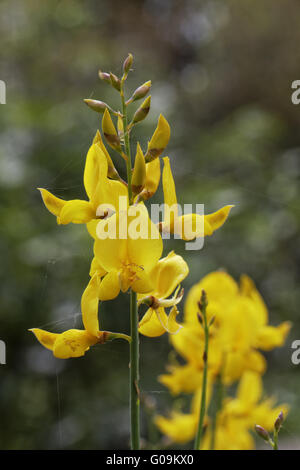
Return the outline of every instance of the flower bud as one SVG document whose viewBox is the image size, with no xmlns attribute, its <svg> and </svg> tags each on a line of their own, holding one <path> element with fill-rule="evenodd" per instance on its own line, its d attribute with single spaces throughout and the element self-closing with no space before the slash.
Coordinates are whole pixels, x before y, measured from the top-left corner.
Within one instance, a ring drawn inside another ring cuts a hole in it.
<svg viewBox="0 0 300 470">
<path fill-rule="evenodd" d="M 107 72 L 103 72 L 100 70 L 99 69 L 98 74 L 99 78 L 104 81 L 105 81 L 110 84 L 111 84 L 111 79 L 110 74 L 106 73 Z"/>
<path fill-rule="evenodd" d="M 284 420 L 284 416 L 282 411 L 281 411 L 275 421 L 274 426 L 275 431 L 278 433 L 281 427 Z"/>
<path fill-rule="evenodd" d="M 124 129 L 122 116 L 119 114 L 118 113 L 117 126 L 118 134 L 120 138 L 123 138 L 124 136 Z"/>
<path fill-rule="evenodd" d="M 258 436 L 265 440 L 267 442 L 271 441 L 270 440 L 270 437 L 268 432 L 261 426 L 257 425 L 255 425 L 255 430 Z"/>
<path fill-rule="evenodd" d="M 118 91 L 122 90 L 121 89 L 121 82 L 119 78 L 111 72 L 110 73 L 110 78 L 112 86 Z"/>
<path fill-rule="evenodd" d="M 170 137 L 170 127 L 166 119 L 161 115 L 159 117 L 158 124 L 152 137 L 148 144 L 148 148 L 145 157 L 146 162 L 149 162 L 157 158 L 163 152 L 167 145 L 169 141 Z"/>
<path fill-rule="evenodd" d="M 151 94 L 150 96 L 146 98 L 142 104 L 137 110 L 134 115 L 133 118 L 132 122 L 135 123 L 142 121 L 144 119 L 145 119 L 149 112 L 150 108 L 151 98 Z"/>
<path fill-rule="evenodd" d="M 123 182 L 123 181 L 117 171 L 109 154 L 102 140 L 99 130 L 97 130 L 96 134 L 93 140 L 93 144 L 98 144 L 105 155 L 107 160 L 108 166 L 108 172 L 107 174 L 109 178 Z"/>
<path fill-rule="evenodd" d="M 118 135 L 110 115 L 109 111 L 106 109 L 105 110 L 102 121 L 102 127 L 103 133 L 108 143 L 113 149 L 120 150 L 121 148 L 120 143 L 120 139 Z"/>
<path fill-rule="evenodd" d="M 144 98 L 149 91 L 151 87 L 151 81 L 148 81 L 136 89 L 131 97 L 128 101 L 131 102 Z"/>
<path fill-rule="evenodd" d="M 135 163 L 132 176 L 132 188 L 134 195 L 139 194 L 142 190 L 144 186 L 146 178 L 146 165 L 143 153 L 139 144 L 138 142 L 137 147 L 136 155 L 135 159 Z"/>
<path fill-rule="evenodd" d="M 201 297 L 199 303 L 198 301 L 198 306 L 201 312 L 203 312 L 203 308 L 204 310 L 207 306 L 208 305 L 206 293 L 204 289 L 202 289 L 201 293 Z"/>
<path fill-rule="evenodd" d="M 131 67 L 133 63 L 133 57 L 131 53 L 129 53 L 123 64 L 123 72 L 126 77 L 127 77 L 128 73 L 129 72 Z"/>
<path fill-rule="evenodd" d="M 87 105 L 90 108 L 95 111 L 99 113 L 104 113 L 105 109 L 109 108 L 107 107 L 109 106 L 105 103 L 101 101 L 90 99 L 84 99 L 84 101 Z"/>
</svg>

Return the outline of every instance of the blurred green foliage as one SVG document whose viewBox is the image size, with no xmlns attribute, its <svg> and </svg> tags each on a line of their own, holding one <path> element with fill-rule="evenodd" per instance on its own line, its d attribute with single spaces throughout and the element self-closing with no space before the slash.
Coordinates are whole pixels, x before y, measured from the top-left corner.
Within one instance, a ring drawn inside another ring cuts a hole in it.
<svg viewBox="0 0 300 470">
<path fill-rule="evenodd" d="M 185 284 L 186 290 L 208 272 L 223 267 L 237 278 L 245 272 L 255 280 L 267 303 L 273 325 L 289 318 L 294 324 L 285 348 L 267 354 L 269 370 L 266 376 L 266 391 L 291 404 L 292 411 L 283 431 L 288 436 L 299 432 L 299 367 L 291 365 L 291 342 L 299 337 L 300 321 L 298 317 L 299 234 L 300 108 L 291 103 L 291 82 L 299 78 L 300 4 L 295 0 L 253 2 L 249 0 L 192 0 L 188 2 L 165 0 L 122 1 L 70 0 L 36 1 L 2 0 L 0 7 L 1 55 L 0 60 L 1 79 L 7 84 L 7 104 L 0 107 L 0 152 L 1 282 L 0 337 L 7 344 L 7 364 L 0 366 L 0 449 L 127 448 L 129 436 L 128 403 L 128 349 L 125 343 L 113 343 L 93 348 L 84 358 L 65 361 L 57 360 L 37 343 L 27 328 L 42 327 L 58 332 L 71 327 L 80 327 L 80 297 L 87 282 L 92 242 L 83 226 L 59 226 L 43 206 L 37 187 L 44 187 L 65 199 L 84 197 L 82 175 L 86 152 L 100 121 L 82 102 L 82 98 L 99 98 L 118 108 L 118 93 L 97 78 L 98 68 L 120 74 L 122 61 L 130 51 L 135 56 L 134 71 L 127 80 L 131 91 L 147 80 L 152 79 L 152 107 L 148 118 L 137 130 L 133 142 L 139 139 L 144 149 L 159 114 L 163 112 L 172 125 L 172 138 L 168 150 L 176 180 L 179 199 L 182 203 L 204 203 L 207 213 L 232 202 L 236 206 L 224 227 L 205 242 L 204 249 L 198 252 L 185 252 L 183 242 L 166 242 L 166 252 L 174 248 L 185 257 L 190 267 L 190 275 Z M 157 381 L 157 375 L 163 372 L 170 349 L 166 335 L 156 339 L 141 338 L 141 388 L 162 412 L 171 405 L 168 393 Z M 128 295 L 101 306 L 102 328 L 128 332 Z M 115 153 L 119 171 L 125 173 L 122 163 Z M 144 414 L 143 437 L 147 435 Z M 155 200 L 162 203 L 160 191 Z"/>
</svg>

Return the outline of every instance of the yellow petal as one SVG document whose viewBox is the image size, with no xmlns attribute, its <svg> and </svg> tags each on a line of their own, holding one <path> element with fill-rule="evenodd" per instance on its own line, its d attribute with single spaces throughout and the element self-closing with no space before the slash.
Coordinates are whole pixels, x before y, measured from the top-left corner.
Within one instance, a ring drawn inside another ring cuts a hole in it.
<svg viewBox="0 0 300 470">
<path fill-rule="evenodd" d="M 109 217 L 112 213 L 117 212 L 124 210 L 128 207 L 128 196 L 127 187 L 119 181 L 111 180 L 106 177 L 100 177 L 98 183 L 96 191 L 94 195 L 93 201 L 93 205 L 96 209 L 97 216 L 104 214 L 107 210 Z"/>
<path fill-rule="evenodd" d="M 257 340 L 257 345 L 256 343 L 257 348 L 268 351 L 283 345 L 290 330 L 291 326 L 291 322 L 283 322 L 282 324 L 276 327 L 270 326 L 265 326 L 260 329 Z"/>
<path fill-rule="evenodd" d="M 185 320 L 198 323 L 197 317 L 198 305 L 201 295 L 202 289 L 204 289 L 207 295 L 208 301 L 208 310 L 218 317 L 235 301 L 239 293 L 238 285 L 232 277 L 227 273 L 223 271 L 217 271 L 211 273 L 206 276 L 197 284 L 191 288 L 188 294 L 185 305 Z"/>
<path fill-rule="evenodd" d="M 153 160 L 153 161 L 146 164 L 146 178 L 144 190 L 142 191 L 141 196 L 145 201 L 154 195 L 157 189 L 159 184 L 161 171 L 160 170 L 160 160 L 158 159 Z"/>
<path fill-rule="evenodd" d="M 41 193 L 43 201 L 47 209 L 54 215 L 58 217 L 59 217 L 61 211 L 64 206 L 68 201 L 66 201 L 55 196 L 47 190 L 42 188 L 38 188 Z"/>
<path fill-rule="evenodd" d="M 176 334 L 183 327 L 176 322 L 176 317 L 178 313 L 176 306 L 174 306 L 170 313 L 168 317 L 166 314 L 164 308 L 160 307 L 156 310 L 149 308 L 139 324 L 139 332 L 145 336 L 154 337 L 160 336 L 166 332 L 170 334 Z"/>
<path fill-rule="evenodd" d="M 177 218 L 178 213 L 176 192 L 175 185 L 170 165 L 169 157 L 163 157 L 164 164 L 162 180 L 163 184 L 164 199 L 164 203 L 166 206 L 167 214 L 170 212 L 170 221 L 169 224 L 172 228 L 173 220 Z M 174 212 L 171 212 L 172 208 Z M 166 220 L 163 222 L 167 223 Z"/>
<path fill-rule="evenodd" d="M 34 328 L 29 330 L 29 331 L 33 332 L 39 342 L 46 348 L 52 350 L 55 342 L 59 334 L 52 333 L 38 328 Z"/>
<path fill-rule="evenodd" d="M 103 115 L 102 122 L 102 127 L 103 133 L 108 143 L 112 148 L 116 149 L 120 149 L 120 139 L 118 135 L 109 112 L 107 108 L 106 108 Z"/>
<path fill-rule="evenodd" d="M 168 316 L 166 325 L 165 323 L 164 325 L 165 329 L 169 334 L 173 335 L 177 334 L 182 327 L 183 326 L 178 323 L 177 324 L 176 318 L 179 313 L 178 309 L 177 309 L 176 305 L 174 305 L 171 310 Z M 161 310 L 159 309 L 158 309 L 156 314 L 160 315 Z"/>
<path fill-rule="evenodd" d="M 92 219 L 92 220 L 86 223 L 86 227 L 91 237 L 95 240 L 97 239 L 97 226 L 99 222 L 99 219 Z"/>
<path fill-rule="evenodd" d="M 95 255 L 101 265 L 107 272 L 114 271 L 119 271 L 122 266 L 123 262 L 127 263 L 127 240 L 118 238 L 118 232 L 116 232 L 117 238 L 109 238 L 101 239 L 97 238 L 95 242 Z M 120 214 L 114 214 L 109 220 L 111 224 L 115 226 L 118 229 L 119 226 Z M 125 232 L 125 237 L 127 236 L 127 232 Z"/>
<path fill-rule="evenodd" d="M 79 357 L 84 355 L 87 350 L 93 345 L 97 343 L 98 338 L 90 335 L 87 331 L 83 330 L 74 329 L 70 329 L 59 335 L 58 336 L 54 344 L 53 351 L 54 356 L 61 359 L 65 359 L 73 357 Z"/>
<path fill-rule="evenodd" d="M 253 303 L 254 308 L 256 313 L 257 321 L 260 326 L 267 324 L 268 320 L 268 311 L 266 306 L 262 297 L 258 291 L 253 281 L 250 277 L 246 275 L 242 275 L 240 279 L 240 290 L 242 295 L 250 299 Z"/>
<path fill-rule="evenodd" d="M 89 277 L 93 277 L 94 274 L 96 274 L 100 277 L 103 277 L 106 273 L 106 272 L 102 266 L 100 264 L 97 258 L 96 259 L 95 255 L 91 263 L 89 275 L 91 276 Z"/>
<path fill-rule="evenodd" d="M 101 282 L 98 291 L 99 300 L 104 301 L 110 300 L 115 298 L 119 295 L 120 289 L 120 285 L 119 276 L 117 271 L 111 271 L 105 275 Z"/>
<path fill-rule="evenodd" d="M 164 374 L 158 377 L 160 382 L 169 388 L 170 392 L 174 395 L 181 393 L 192 393 L 201 387 L 203 376 L 203 371 L 198 369 L 192 364 L 189 363 L 184 365 L 176 365 L 168 367 L 169 374 Z"/>
<path fill-rule="evenodd" d="M 166 119 L 161 115 L 159 117 L 157 126 L 153 135 L 149 143 L 148 144 L 148 148 L 146 156 L 145 155 L 146 162 L 149 162 L 156 158 L 161 154 L 168 144 L 170 137 L 170 127 Z"/>
<path fill-rule="evenodd" d="M 87 154 L 85 166 L 84 171 L 84 175 L 83 179 L 86 192 L 90 200 L 91 200 L 96 189 L 98 183 L 99 175 L 99 161 L 98 156 L 100 152 L 100 148 L 93 144 L 89 149 Z"/>
<path fill-rule="evenodd" d="M 160 336 L 165 333 L 165 329 L 160 321 L 157 316 L 154 309 L 150 308 L 149 308 L 139 323 L 139 332 L 145 336 L 152 337 L 156 337 Z M 167 316 L 163 309 L 163 313 L 161 315 L 161 319 L 162 317 L 167 324 Z"/>
<path fill-rule="evenodd" d="M 143 189 L 145 183 L 146 177 L 146 165 L 145 161 L 144 156 L 139 143 L 137 143 L 137 148 L 134 167 L 132 175 L 132 188 L 134 193 L 137 194 Z"/>
<path fill-rule="evenodd" d="M 186 414 L 173 411 L 169 419 L 162 416 L 156 416 L 155 421 L 156 426 L 160 429 L 162 433 L 168 436 L 172 441 L 177 442 L 181 444 L 190 441 L 195 436 L 197 427 L 197 422 L 198 420 L 196 414 Z"/>
<path fill-rule="evenodd" d="M 210 224 L 212 229 L 212 233 L 216 230 L 220 228 L 225 222 L 231 210 L 234 206 L 235 205 L 227 205 L 213 213 L 205 215 L 205 220 Z"/>
<path fill-rule="evenodd" d="M 98 310 L 99 301 L 98 296 L 98 292 L 100 281 L 99 275 L 95 274 L 91 279 L 82 295 L 81 302 L 82 318 L 85 329 L 93 336 L 97 337 L 99 331 Z"/>
<path fill-rule="evenodd" d="M 106 134 L 110 135 L 114 135 L 117 136 L 117 132 L 114 125 L 109 112 L 107 108 L 106 107 L 102 120 L 102 127 L 104 135 Z"/>
<path fill-rule="evenodd" d="M 66 203 L 62 209 L 60 215 L 60 223 L 62 224 L 75 223 L 79 224 L 88 222 L 95 217 L 95 212 L 90 202 L 82 200 L 71 200 Z"/>
<path fill-rule="evenodd" d="M 97 132 L 93 141 L 93 143 L 99 145 L 102 151 L 105 155 L 107 160 L 108 167 L 107 171 L 107 175 L 109 178 L 116 179 L 120 179 L 120 177 L 107 150 L 104 144 L 100 133 L 98 129 Z"/>
<path fill-rule="evenodd" d="M 140 294 L 150 293 L 154 288 L 153 278 L 154 277 L 150 276 L 149 272 L 139 268 L 140 267 L 136 267 L 136 274 L 135 279 L 131 284 L 131 286 L 132 290 Z"/>
<path fill-rule="evenodd" d="M 155 282 L 155 290 L 153 294 L 156 297 L 160 299 L 164 299 L 170 296 L 175 289 L 183 280 L 188 275 L 189 269 L 187 264 L 181 256 L 177 255 L 172 251 L 164 258 L 160 259 L 155 267 L 151 273 L 151 276 Z"/>
<path fill-rule="evenodd" d="M 260 374 L 250 371 L 246 371 L 243 375 L 239 383 L 238 387 L 237 396 L 240 401 L 246 406 L 250 409 L 258 402 L 262 395 L 263 389 L 262 380 Z"/>
<path fill-rule="evenodd" d="M 157 228 L 150 219 L 146 207 L 142 204 L 140 204 L 135 208 L 139 210 L 138 214 L 128 218 L 128 259 L 130 263 L 135 264 L 141 268 L 150 271 L 155 265 L 161 256 L 163 248 L 163 243 Z M 144 238 L 135 238 L 135 232 L 141 230 L 141 236 Z"/>
</svg>

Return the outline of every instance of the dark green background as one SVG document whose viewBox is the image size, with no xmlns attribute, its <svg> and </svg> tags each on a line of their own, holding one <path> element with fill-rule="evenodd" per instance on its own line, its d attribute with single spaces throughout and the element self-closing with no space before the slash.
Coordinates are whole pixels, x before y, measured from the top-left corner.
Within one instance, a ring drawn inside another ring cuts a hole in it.
<svg viewBox="0 0 300 470">
<path fill-rule="evenodd" d="M 7 83 L 7 105 L 0 105 L 0 163 L 1 277 L 0 338 L 7 344 L 7 365 L 0 365 L 0 449 L 127 448 L 129 435 L 128 408 L 128 347 L 122 342 L 95 347 L 83 358 L 65 361 L 58 360 L 40 346 L 27 329 L 31 327 L 41 327 L 57 332 L 80 326 L 80 297 L 87 282 L 91 252 L 91 241 L 84 226 L 59 226 L 43 205 L 36 187 L 45 187 L 64 198 L 85 198 L 82 177 L 86 153 L 99 123 L 99 116 L 84 105 L 82 98 L 99 98 L 118 108 L 118 93 L 97 78 L 98 68 L 120 74 L 122 62 L 129 51 L 135 55 L 134 70 L 128 81 L 131 90 L 147 80 L 152 79 L 152 108 L 148 118 L 133 136 L 133 144 L 139 139 L 144 149 L 161 111 L 172 126 L 172 137 L 168 148 L 180 203 L 204 203 L 207 213 L 229 203 L 237 205 L 224 227 L 205 242 L 204 250 L 186 253 L 183 242 L 165 242 L 165 250 L 175 249 L 187 259 L 191 274 L 184 284 L 186 289 L 208 272 L 223 267 L 237 279 L 241 273 L 247 273 L 255 280 L 269 307 L 271 324 L 292 319 L 293 328 L 284 348 L 267 354 L 269 369 L 265 380 L 267 392 L 291 404 L 292 410 L 283 430 L 286 439 L 294 439 L 299 431 L 299 367 L 291 364 L 291 342 L 300 337 L 298 274 L 299 270 L 299 203 L 300 107 L 291 103 L 291 82 L 300 78 L 300 4 L 295 0 L 266 0 L 255 2 L 249 0 L 179 1 L 162 0 L 132 1 L 37 1 L 2 0 L 0 4 L 0 78 Z M 172 405 L 169 394 L 157 381 L 157 375 L 164 371 L 170 348 L 166 336 L 155 339 L 141 338 L 141 388 L 158 409 L 164 411 Z M 128 295 L 123 295 L 101 308 L 102 328 L 129 332 Z M 120 158 L 114 154 L 120 173 L 124 171 Z M 147 439 L 146 419 L 141 434 Z M 154 201 L 163 202 L 160 191 Z"/>
</svg>

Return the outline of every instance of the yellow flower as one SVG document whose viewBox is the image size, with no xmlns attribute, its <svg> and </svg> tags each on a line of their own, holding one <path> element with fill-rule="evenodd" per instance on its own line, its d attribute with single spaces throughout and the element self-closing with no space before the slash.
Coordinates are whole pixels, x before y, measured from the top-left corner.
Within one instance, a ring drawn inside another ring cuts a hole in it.
<svg viewBox="0 0 300 470">
<path fill-rule="evenodd" d="M 92 145 L 87 154 L 84 175 L 84 184 L 89 201 L 76 199 L 68 201 L 58 198 L 45 189 L 40 188 L 41 194 L 45 205 L 50 212 L 56 216 L 58 224 L 79 223 L 87 223 L 95 219 L 102 218 L 108 214 L 112 207 L 119 211 L 119 196 L 127 197 L 127 189 L 125 184 L 110 178 L 108 176 L 115 178 L 118 176 L 109 155 L 104 146 L 99 132 L 97 132 Z M 99 212 L 99 205 L 103 206 Z"/>
<path fill-rule="evenodd" d="M 153 288 L 153 278 L 150 277 L 150 273 L 160 258 L 163 247 L 160 235 L 156 227 L 149 218 L 146 207 L 142 204 L 138 204 L 138 206 L 130 206 L 138 213 L 131 215 L 130 209 L 126 212 L 116 213 L 110 219 L 99 222 L 98 233 L 109 235 L 105 238 L 96 238 L 94 248 L 96 258 L 99 264 L 106 272 L 99 286 L 99 300 L 107 300 L 115 298 L 121 290 L 125 292 L 130 288 L 139 293 L 143 293 L 150 292 Z M 141 230 L 140 235 L 137 231 Z"/>
<path fill-rule="evenodd" d="M 199 214 L 191 214 L 179 215 L 174 179 L 171 170 L 169 158 L 164 156 L 163 183 L 164 199 L 165 207 L 164 220 L 160 225 L 161 232 L 177 234 L 184 240 L 188 241 L 196 238 L 214 234 L 212 233 L 222 226 L 226 220 L 233 205 L 227 205 L 215 212 L 204 216 Z"/>
<path fill-rule="evenodd" d="M 146 303 L 150 307 L 146 312 L 139 324 L 139 332 L 146 336 L 154 337 L 159 336 L 166 332 L 173 334 L 177 333 L 181 327 L 176 321 L 176 317 L 178 313 L 176 306 L 182 298 L 182 294 L 178 294 L 178 286 L 188 274 L 189 270 L 187 265 L 183 258 L 172 251 L 167 257 L 160 259 L 150 273 L 150 278 L 154 289 L 145 297 L 139 294 L 139 303 Z M 172 307 L 169 316 L 165 313 L 165 308 Z M 175 293 L 172 298 L 168 298 L 175 290 Z"/>
<path fill-rule="evenodd" d="M 261 400 L 263 393 L 263 386 L 261 376 L 254 372 L 246 371 L 239 382 L 236 398 L 230 398 L 226 399 L 218 419 L 218 425 L 216 435 L 216 450 L 250 450 L 255 448 L 254 441 L 250 433 L 253 431 L 255 424 L 259 424 L 269 431 L 273 430 L 274 422 L 281 410 L 285 416 L 288 412 L 288 407 L 285 403 L 274 407 L 275 402 L 274 398 L 268 398 L 262 401 Z M 203 444 L 203 449 L 210 449 L 211 430 L 208 428 Z"/>
<path fill-rule="evenodd" d="M 212 383 L 221 371 L 224 385 L 230 384 L 244 376 L 247 371 L 253 374 L 264 374 L 266 367 L 266 360 L 258 349 L 270 349 L 283 344 L 290 328 L 289 322 L 285 322 L 277 327 L 269 327 L 267 309 L 253 282 L 246 276 L 242 276 L 240 287 L 230 275 L 223 271 L 219 271 L 207 275 L 189 291 L 185 305 L 183 328 L 177 334 L 170 337 L 172 344 L 176 351 L 186 362 L 185 364 L 173 363 L 166 367 L 168 372 L 159 376 L 159 381 L 168 387 L 172 394 L 176 395 L 180 393 L 193 393 L 201 387 L 203 369 L 204 333 L 197 316 L 199 309 L 198 303 L 204 288 L 208 300 L 207 313 L 208 322 L 214 317 L 216 318 L 210 328 L 208 364 L 208 372 Z M 245 446 L 254 440 L 246 432 L 243 436 Z M 266 405 L 271 402 L 266 402 L 256 407 L 256 413 L 264 411 Z M 235 430 L 234 426 L 230 424 L 229 434 Z M 268 407 L 265 416 L 273 415 Z M 257 419 L 257 423 L 264 425 L 266 421 Z"/>
<path fill-rule="evenodd" d="M 211 329 L 212 333 L 212 354 L 216 357 L 218 349 L 225 363 L 225 382 L 229 383 L 239 378 L 245 370 L 249 369 L 260 373 L 264 372 L 266 366 L 264 357 L 256 349 L 270 350 L 283 344 L 290 329 L 290 322 L 285 322 L 277 327 L 268 326 L 268 314 L 266 306 L 250 278 L 244 275 L 239 286 L 230 275 L 222 271 L 218 271 L 205 276 L 199 283 L 192 287 L 187 297 L 185 308 L 184 324 L 189 328 L 189 347 L 185 348 L 187 340 L 182 332 L 171 340 L 174 345 L 180 352 L 185 349 L 186 353 L 191 348 L 194 324 L 196 335 L 198 319 L 197 321 L 198 302 L 203 288 L 206 292 L 208 301 L 207 314 L 208 318 L 217 317 Z M 193 362 L 201 360 L 192 350 L 190 354 L 193 358 L 187 360 Z M 221 367 L 221 361 L 217 367 Z"/>
<path fill-rule="evenodd" d="M 190 413 L 184 413 L 177 409 L 174 409 L 170 412 L 168 417 L 166 417 L 159 415 L 155 417 L 155 423 L 162 433 L 169 437 L 170 440 L 180 444 L 188 442 L 192 440 L 196 434 L 199 417 L 200 398 L 202 391 L 200 386 L 194 395 L 191 406 L 191 410 Z M 210 402 L 212 390 L 212 383 L 208 380 L 207 399 L 207 403 Z M 208 419 L 206 415 L 204 422 L 204 426 L 206 427 L 208 423 Z"/>
<path fill-rule="evenodd" d="M 128 336 L 122 334 L 103 331 L 99 330 L 98 310 L 99 302 L 98 296 L 99 280 L 99 275 L 94 275 L 84 292 L 81 299 L 82 321 L 83 319 L 84 330 L 74 329 L 70 329 L 62 333 L 53 333 L 37 328 L 30 329 L 35 335 L 39 342 L 48 349 L 52 350 L 55 357 L 63 359 L 74 357 L 82 357 L 93 345 L 117 338 L 121 338 L 131 340 Z"/>
<path fill-rule="evenodd" d="M 54 356 L 61 359 L 65 359 L 73 357 L 78 357 L 83 356 L 90 347 L 98 342 L 101 342 L 100 337 L 91 336 L 86 330 L 71 329 L 59 334 L 50 332 L 37 328 L 30 329 L 35 335 L 39 342 L 45 347 L 53 351 Z"/>
<path fill-rule="evenodd" d="M 286 415 L 288 411 L 288 407 L 284 404 L 274 407 L 274 399 L 270 398 L 261 401 L 263 390 L 262 381 L 260 375 L 256 373 L 247 371 L 242 377 L 239 384 L 235 398 L 226 397 L 223 402 L 223 406 L 218 415 L 215 442 L 215 450 L 249 450 L 255 447 L 254 439 L 251 434 L 256 423 L 260 423 L 267 430 L 272 430 L 276 418 L 281 410 Z M 198 419 L 201 390 L 201 385 L 194 394 L 190 413 L 182 413 L 175 408 L 170 414 L 168 418 L 160 416 L 155 417 L 155 422 L 159 429 L 173 441 L 179 443 L 186 443 L 193 439 L 196 433 Z M 206 428 L 201 449 L 204 450 L 210 449 L 212 433 L 210 420 L 206 416 Z M 211 398 L 213 382 L 211 375 L 208 382 L 208 404 Z"/>
</svg>

